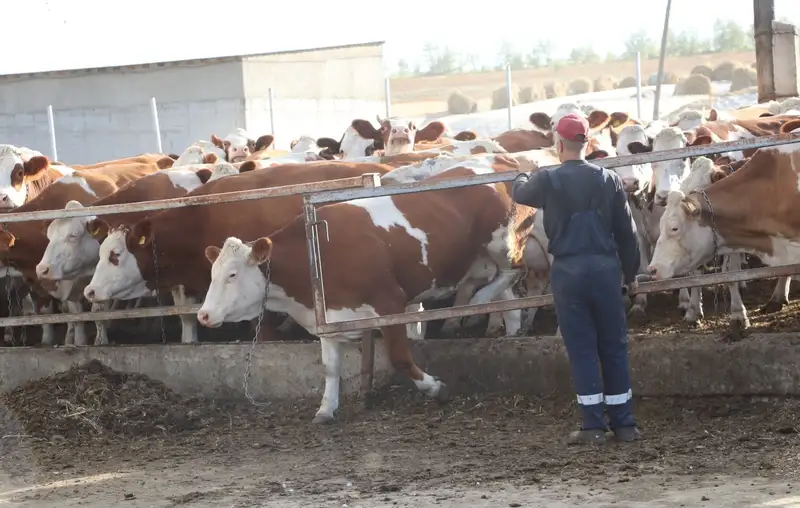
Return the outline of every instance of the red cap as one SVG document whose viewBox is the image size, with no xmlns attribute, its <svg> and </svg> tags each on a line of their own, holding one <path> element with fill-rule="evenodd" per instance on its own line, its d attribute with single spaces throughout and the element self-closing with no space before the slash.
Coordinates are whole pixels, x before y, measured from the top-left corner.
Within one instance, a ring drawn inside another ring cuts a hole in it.
<svg viewBox="0 0 800 508">
<path fill-rule="evenodd" d="M 558 123 L 556 130 L 559 135 L 566 140 L 578 142 L 586 142 L 588 139 L 589 125 L 586 119 L 574 113 L 570 113 L 561 118 Z"/>
</svg>

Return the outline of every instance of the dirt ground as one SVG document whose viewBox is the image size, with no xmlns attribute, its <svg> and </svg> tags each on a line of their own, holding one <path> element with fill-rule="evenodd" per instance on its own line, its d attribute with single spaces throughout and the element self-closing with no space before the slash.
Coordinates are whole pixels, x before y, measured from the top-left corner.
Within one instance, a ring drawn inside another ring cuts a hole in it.
<svg viewBox="0 0 800 508">
<path fill-rule="evenodd" d="M 428 400 L 406 386 L 394 386 L 371 398 L 368 409 L 356 401 L 344 401 L 337 423 L 324 427 L 310 424 L 318 400 L 258 408 L 245 403 L 237 405 L 183 398 L 144 376 L 118 373 L 94 363 L 20 388 L 3 397 L 0 448 L 0 504 L 42 507 L 111 506 L 154 507 L 268 507 L 599 506 L 698 506 L 705 502 L 718 506 L 762 506 L 797 494 L 800 469 L 799 400 L 773 398 L 637 399 L 635 405 L 644 441 L 587 448 L 565 446 L 564 437 L 575 428 L 577 417 L 572 399 L 535 399 L 522 394 L 460 397 L 443 406 Z"/>
<path fill-rule="evenodd" d="M 506 78 L 505 71 L 497 72 L 459 74 L 440 76 L 397 78 L 391 79 L 391 99 L 394 114 L 409 116 L 439 114 L 447 110 L 446 103 L 448 97 L 455 88 L 476 99 L 479 105 L 479 111 L 486 111 L 490 109 L 492 91 L 505 86 Z M 617 80 L 634 76 L 634 63 L 629 61 L 565 67 L 557 70 L 544 68 L 512 72 L 512 82 L 521 87 L 543 84 L 554 81 L 567 82 L 580 78 L 595 79 L 602 76 L 609 76 Z M 755 52 L 735 53 L 666 58 L 665 63 L 665 71 L 674 73 L 681 77 L 687 76 L 695 66 L 703 64 L 713 68 L 725 61 L 733 61 L 748 66 L 755 62 Z M 642 61 L 642 74 L 644 79 L 657 72 L 658 59 Z"/>
</svg>

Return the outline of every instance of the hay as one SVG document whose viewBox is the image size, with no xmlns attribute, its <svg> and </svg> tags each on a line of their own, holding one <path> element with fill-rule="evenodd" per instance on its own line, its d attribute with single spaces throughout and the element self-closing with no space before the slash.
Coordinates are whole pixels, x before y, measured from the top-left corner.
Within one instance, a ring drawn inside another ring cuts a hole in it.
<svg viewBox="0 0 800 508">
<path fill-rule="evenodd" d="M 468 114 L 477 112 L 477 101 L 458 90 L 454 90 L 447 99 L 448 113 L 453 114 Z"/>
<path fill-rule="evenodd" d="M 665 71 L 662 77 L 662 84 L 676 84 L 680 82 L 680 78 L 675 73 L 671 72 Z M 658 73 L 651 75 L 648 79 L 648 86 L 655 86 L 658 82 Z"/>
<path fill-rule="evenodd" d="M 714 71 L 709 65 L 696 65 L 691 71 L 690 75 L 698 74 L 703 75 L 709 78 L 709 79 L 713 79 L 713 75 Z"/>
<path fill-rule="evenodd" d="M 545 89 L 548 99 L 559 97 L 563 97 L 567 95 L 568 88 L 566 84 L 562 82 L 550 82 L 545 85 Z"/>
<path fill-rule="evenodd" d="M 520 103 L 529 103 L 533 102 L 547 99 L 547 91 L 544 85 L 540 84 L 535 84 L 535 85 L 523 87 L 520 91 L 519 98 Z"/>
<path fill-rule="evenodd" d="M 674 95 L 711 95 L 713 91 L 711 81 L 708 77 L 700 74 L 694 74 L 680 81 L 675 88 Z"/>
<path fill-rule="evenodd" d="M 492 100 L 491 109 L 500 109 L 509 107 L 508 100 L 508 93 L 505 86 L 495 90 L 492 95 Z M 519 104 L 520 93 L 519 86 L 515 84 L 511 84 L 511 98 L 512 106 Z"/>
<path fill-rule="evenodd" d="M 732 76 L 732 84 L 729 92 L 734 92 L 752 87 L 753 86 L 757 85 L 757 77 L 755 69 L 741 67 L 734 70 Z"/>
<path fill-rule="evenodd" d="M 634 77 L 627 77 L 623 79 L 616 85 L 617 90 L 618 89 L 625 88 L 631 88 L 636 87 L 636 78 Z"/>
<path fill-rule="evenodd" d="M 743 66 L 740 63 L 732 61 L 727 61 L 721 63 L 714 69 L 712 79 L 714 81 L 728 81 L 732 80 L 734 70 Z"/>
<path fill-rule="evenodd" d="M 568 95 L 575 95 L 589 93 L 593 91 L 593 83 L 588 79 L 584 78 L 580 78 L 574 80 L 569 83 L 568 88 Z"/>
<path fill-rule="evenodd" d="M 29 436 L 49 439 L 57 435 L 72 440 L 103 435 L 111 435 L 131 437 L 163 434 L 195 429 L 200 426 L 200 405 L 196 399 L 184 399 L 169 389 L 162 383 L 140 374 L 117 372 L 96 360 L 92 360 L 85 365 L 75 366 L 69 370 L 28 383 L 13 390 L 1 398 Z"/>
<path fill-rule="evenodd" d="M 613 90 L 615 87 L 616 80 L 610 76 L 600 76 L 594 80 L 593 87 L 594 91 L 602 91 Z"/>
</svg>

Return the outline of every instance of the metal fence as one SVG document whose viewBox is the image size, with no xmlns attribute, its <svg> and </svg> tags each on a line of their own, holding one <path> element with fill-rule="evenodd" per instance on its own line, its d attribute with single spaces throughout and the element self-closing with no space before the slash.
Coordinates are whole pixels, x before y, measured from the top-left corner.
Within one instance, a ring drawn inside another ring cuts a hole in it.
<svg viewBox="0 0 800 508">
<path fill-rule="evenodd" d="M 318 222 L 316 218 L 316 206 L 337 201 L 450 189 L 512 181 L 516 173 L 506 172 L 436 181 L 422 181 L 381 187 L 379 175 L 372 173 L 350 178 L 269 188 L 114 205 L 90 206 L 85 208 L 48 210 L 3 214 L 3 221 L 7 223 L 154 210 L 296 195 L 303 195 L 303 211 L 307 234 L 310 274 L 315 307 L 316 327 L 313 333 L 320 335 L 392 325 L 544 306 L 552 302 L 550 295 L 425 311 L 329 323 L 326 318 L 323 277 L 319 246 Z M 654 162 L 740 150 L 770 147 L 799 142 L 800 135 L 778 135 L 640 154 L 601 159 L 593 161 L 607 168 Z M 0 327 L 4 327 L 195 314 L 201 305 L 186 305 L 124 310 L 0 318 Z M 641 284 L 636 292 L 644 293 L 790 275 L 800 273 L 800 264 L 681 278 Z"/>
</svg>

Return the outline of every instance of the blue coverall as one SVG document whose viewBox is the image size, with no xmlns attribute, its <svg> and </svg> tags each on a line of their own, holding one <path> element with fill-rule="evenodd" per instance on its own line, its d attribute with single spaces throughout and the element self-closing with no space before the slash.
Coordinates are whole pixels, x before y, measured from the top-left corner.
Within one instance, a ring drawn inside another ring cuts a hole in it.
<svg viewBox="0 0 800 508">
<path fill-rule="evenodd" d="M 556 314 L 570 362 L 579 405 L 583 418 L 581 430 L 607 429 L 603 409 L 608 413 L 611 430 L 635 426 L 631 402 L 626 313 L 620 278 L 621 269 L 626 285 L 634 281 L 639 263 L 639 250 L 635 227 L 619 175 L 583 160 L 572 160 L 554 168 L 518 176 L 513 185 L 513 198 L 517 203 L 544 210 L 544 228 L 549 240 L 549 252 L 554 258 L 550 276 Z"/>
</svg>

